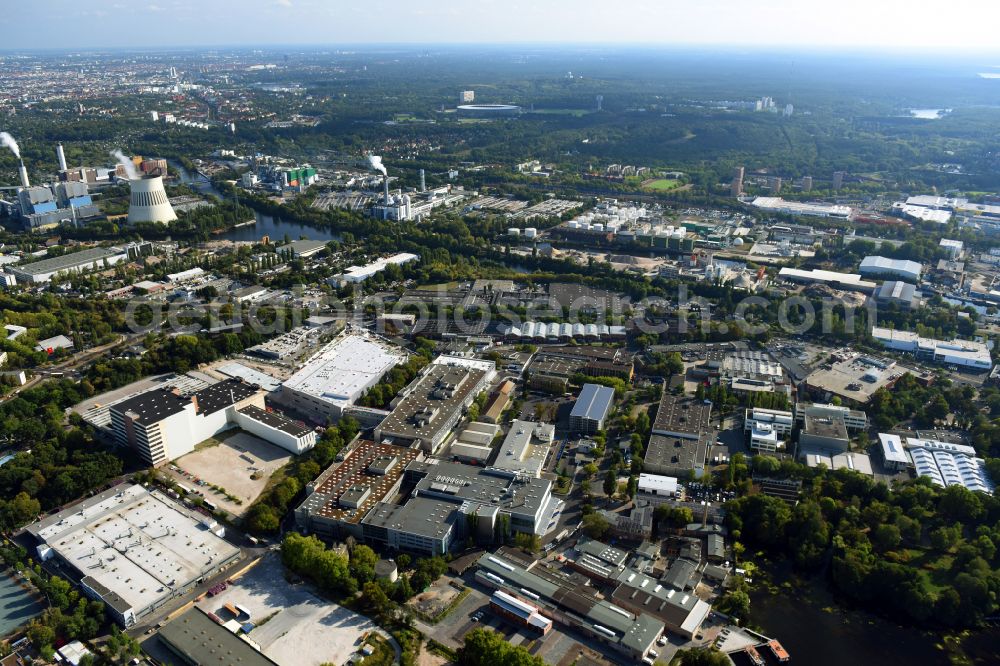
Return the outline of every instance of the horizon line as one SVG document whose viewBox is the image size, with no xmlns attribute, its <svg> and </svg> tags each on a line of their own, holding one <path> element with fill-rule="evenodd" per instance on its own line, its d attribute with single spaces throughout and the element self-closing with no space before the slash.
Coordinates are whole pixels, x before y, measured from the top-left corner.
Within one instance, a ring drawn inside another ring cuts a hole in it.
<svg viewBox="0 0 1000 666">
<path fill-rule="evenodd" d="M 596 41 L 515 41 L 473 42 L 451 41 L 421 42 L 391 41 L 381 42 L 368 41 L 364 42 L 226 42 L 214 44 L 98 45 L 0 47 L 0 54 L 86 51 L 91 52 L 106 52 L 129 51 L 137 52 L 232 49 L 308 49 L 349 50 L 453 48 L 470 49 L 512 48 L 563 49 L 581 48 L 594 49 L 614 49 L 626 51 L 657 51 L 666 52 L 689 51 L 838 54 L 847 57 L 870 54 L 899 55 L 913 54 L 942 55 L 957 57 L 982 56 L 1000 57 L 1000 47 L 938 45 L 932 46 L 903 45 L 811 44 L 786 44 L 774 45 L 755 43 L 691 42 L 677 43 Z"/>
</svg>

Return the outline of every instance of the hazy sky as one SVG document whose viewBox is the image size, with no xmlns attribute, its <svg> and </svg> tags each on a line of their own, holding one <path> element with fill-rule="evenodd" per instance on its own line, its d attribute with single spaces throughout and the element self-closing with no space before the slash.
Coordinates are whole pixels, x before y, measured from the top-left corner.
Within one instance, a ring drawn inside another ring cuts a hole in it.
<svg viewBox="0 0 1000 666">
<path fill-rule="evenodd" d="M 995 0 L 662 0 L 162 0 L 126 2 L 83 0 L 4 0 L 2 14 L 6 28 L 0 48 L 270 44 L 335 44 L 377 42 L 441 43 L 522 42 L 574 42 L 639 43 L 664 45 L 705 44 L 923 49 L 950 49 L 1000 51 L 1000 3 Z"/>
</svg>

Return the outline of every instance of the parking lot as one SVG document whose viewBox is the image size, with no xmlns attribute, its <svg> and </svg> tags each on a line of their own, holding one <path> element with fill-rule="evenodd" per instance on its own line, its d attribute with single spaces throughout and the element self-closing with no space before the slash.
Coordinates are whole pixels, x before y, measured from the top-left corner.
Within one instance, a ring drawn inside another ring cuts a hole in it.
<svg viewBox="0 0 1000 666">
<path fill-rule="evenodd" d="M 242 516 L 264 489 L 271 475 L 290 460 L 292 456 L 289 452 L 245 432 L 234 432 L 217 444 L 205 446 L 178 459 L 163 469 L 179 483 L 193 490 L 218 507 L 236 516 Z M 211 483 L 217 485 L 243 502 L 232 501 L 210 488 Z"/>
<path fill-rule="evenodd" d="M 277 554 L 270 553 L 220 594 L 202 599 L 197 605 L 225 620 L 230 619 L 231 613 L 224 607 L 227 603 L 238 604 L 249 610 L 251 615 L 250 621 L 257 625 L 249 634 L 249 638 L 259 644 L 263 653 L 272 660 L 283 665 L 317 666 L 324 663 L 344 664 L 360 644 L 363 636 L 376 628 L 368 618 L 316 596 L 308 584 L 290 585 L 285 579 L 282 565 Z"/>
</svg>

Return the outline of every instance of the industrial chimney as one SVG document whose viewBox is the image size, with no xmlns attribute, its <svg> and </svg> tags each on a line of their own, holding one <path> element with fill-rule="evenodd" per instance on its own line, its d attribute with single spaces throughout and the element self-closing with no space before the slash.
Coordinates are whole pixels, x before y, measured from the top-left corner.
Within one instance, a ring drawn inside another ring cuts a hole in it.
<svg viewBox="0 0 1000 666">
<path fill-rule="evenodd" d="M 60 171 L 63 172 L 67 171 L 67 165 L 65 157 L 64 150 L 62 144 L 57 144 L 56 153 Z"/>
<path fill-rule="evenodd" d="M 28 176 L 28 172 L 22 160 L 18 169 L 21 183 L 22 187 L 26 188 L 30 188 L 30 182 Z"/>
<path fill-rule="evenodd" d="M 426 192 L 425 170 L 421 168 L 419 172 L 420 180 L 420 192 Z"/>
<path fill-rule="evenodd" d="M 137 222 L 160 222 L 165 223 L 178 219 L 169 202 L 161 176 L 152 176 L 143 178 L 129 180 L 131 191 L 130 204 L 128 212 L 128 223 L 133 224 Z"/>
</svg>

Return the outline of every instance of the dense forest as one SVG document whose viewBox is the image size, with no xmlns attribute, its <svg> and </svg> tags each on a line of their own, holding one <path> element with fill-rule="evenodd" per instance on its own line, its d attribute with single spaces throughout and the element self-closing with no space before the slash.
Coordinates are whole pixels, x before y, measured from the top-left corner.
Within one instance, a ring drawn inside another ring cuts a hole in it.
<svg viewBox="0 0 1000 666">
<path fill-rule="evenodd" d="M 839 593 L 860 604 L 915 623 L 932 626 L 973 627 L 997 612 L 1000 587 L 996 546 L 1000 541 L 1000 502 L 995 497 L 971 492 L 958 484 L 941 489 L 925 478 L 898 484 L 892 488 L 849 470 L 825 471 L 800 467 L 795 470 L 784 468 L 803 480 L 802 499 L 793 507 L 779 499 L 761 494 L 745 495 L 727 504 L 727 522 L 733 538 L 745 545 L 750 553 L 758 550 L 771 558 L 789 557 L 802 572 L 827 575 Z M 753 465 L 771 475 L 781 475 L 774 466 L 754 458 Z"/>
</svg>

